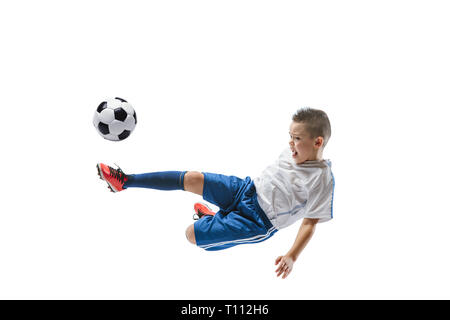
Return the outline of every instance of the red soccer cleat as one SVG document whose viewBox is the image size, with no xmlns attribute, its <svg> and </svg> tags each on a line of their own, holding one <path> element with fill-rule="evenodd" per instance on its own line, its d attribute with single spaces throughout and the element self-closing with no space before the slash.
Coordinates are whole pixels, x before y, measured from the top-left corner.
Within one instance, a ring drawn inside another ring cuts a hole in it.
<svg viewBox="0 0 450 320">
<path fill-rule="evenodd" d="M 101 179 L 106 181 L 111 192 L 118 192 L 123 190 L 123 186 L 126 181 L 127 181 L 127 177 L 125 173 L 119 168 L 115 169 L 102 163 L 98 163 L 97 166 L 98 173 Z"/>
<path fill-rule="evenodd" d="M 194 206 L 195 213 L 193 217 L 194 220 L 198 220 L 202 218 L 204 216 L 213 216 L 216 214 L 205 204 L 199 203 L 195 203 Z"/>
</svg>

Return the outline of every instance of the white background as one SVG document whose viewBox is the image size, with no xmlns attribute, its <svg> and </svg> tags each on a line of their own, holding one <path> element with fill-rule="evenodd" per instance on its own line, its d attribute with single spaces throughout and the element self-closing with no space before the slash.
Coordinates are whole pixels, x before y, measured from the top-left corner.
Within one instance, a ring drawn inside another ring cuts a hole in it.
<svg viewBox="0 0 450 320">
<path fill-rule="evenodd" d="M 450 298 L 449 222 L 448 191 L 449 172 L 448 155 L 450 84 L 449 9 L 445 1 L 55 1 L 8 1 L 0 3 L 0 73 L 1 121 L 0 298 L 5 299 L 378 299 Z M 95 167 L 96 162 L 117 163 L 128 173 L 168 170 L 196 170 L 255 177 L 287 146 L 291 114 L 304 105 L 327 111 L 334 131 L 323 156 L 332 160 L 336 182 L 333 221 L 318 225 L 316 232 L 285 281 L 275 277 L 274 258 L 287 252 L 294 240 L 300 223 L 278 232 L 273 238 L 260 244 L 240 246 L 220 252 L 206 252 L 187 243 L 184 234 L 199 196 L 181 192 L 159 192 L 140 188 L 112 195 L 98 178 Z M 130 137 L 122 142 L 109 142 L 99 137 L 92 124 L 92 116 L 100 101 L 113 95 L 127 99 L 137 111 L 138 125 Z"/>
</svg>

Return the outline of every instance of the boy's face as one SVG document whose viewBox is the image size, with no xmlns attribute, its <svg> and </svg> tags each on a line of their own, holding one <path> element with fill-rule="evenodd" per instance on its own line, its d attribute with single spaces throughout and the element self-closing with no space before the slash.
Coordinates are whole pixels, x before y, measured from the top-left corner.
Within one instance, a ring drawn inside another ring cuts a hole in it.
<svg viewBox="0 0 450 320">
<path fill-rule="evenodd" d="M 290 126 L 290 139 L 289 144 L 292 152 L 292 156 L 296 164 L 301 164 L 308 160 L 318 160 L 321 156 L 321 148 L 323 144 L 323 137 L 311 138 L 310 134 L 307 132 L 306 127 L 304 123 L 298 122 L 293 121 Z"/>
</svg>

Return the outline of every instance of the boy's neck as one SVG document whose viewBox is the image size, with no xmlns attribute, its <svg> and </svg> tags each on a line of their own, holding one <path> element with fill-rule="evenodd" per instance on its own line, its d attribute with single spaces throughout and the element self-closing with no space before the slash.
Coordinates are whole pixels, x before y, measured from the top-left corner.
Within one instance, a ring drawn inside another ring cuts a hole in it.
<svg viewBox="0 0 450 320">
<path fill-rule="evenodd" d="M 323 159 L 322 153 L 323 154 L 322 150 L 320 150 L 309 159 L 306 161 L 322 161 Z"/>
</svg>

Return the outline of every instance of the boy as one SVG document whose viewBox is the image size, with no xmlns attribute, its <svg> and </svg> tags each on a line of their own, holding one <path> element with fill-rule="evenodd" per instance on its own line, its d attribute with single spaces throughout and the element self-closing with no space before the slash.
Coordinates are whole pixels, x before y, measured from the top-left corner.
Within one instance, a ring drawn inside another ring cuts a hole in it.
<svg viewBox="0 0 450 320">
<path fill-rule="evenodd" d="M 111 191 L 118 192 L 128 188 L 137 187 L 164 190 L 184 190 L 203 196 L 203 199 L 218 206 L 220 210 L 214 213 L 205 205 L 197 202 L 194 207 L 198 220 L 187 228 L 186 235 L 188 241 L 206 250 L 220 250 L 240 244 L 261 242 L 269 238 L 280 229 L 286 227 L 303 218 L 298 234 L 291 249 L 283 256 L 279 256 L 274 263 L 279 266 L 275 272 L 284 279 L 289 275 L 297 258 L 312 236 L 317 223 L 330 220 L 333 216 L 332 210 L 334 186 L 334 179 L 331 169 L 331 162 L 322 159 L 323 150 L 331 135 L 330 121 L 324 111 L 308 108 L 304 108 L 297 111 L 292 118 L 289 146 L 275 163 L 266 168 L 260 176 L 254 180 L 249 177 L 243 179 L 233 176 L 191 171 L 172 171 L 127 175 L 121 170 L 102 164 L 96 164 L 101 179 L 106 181 Z"/>
</svg>

